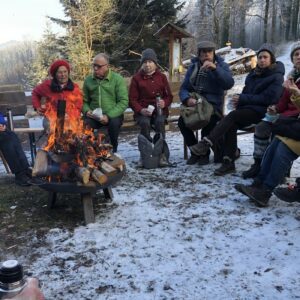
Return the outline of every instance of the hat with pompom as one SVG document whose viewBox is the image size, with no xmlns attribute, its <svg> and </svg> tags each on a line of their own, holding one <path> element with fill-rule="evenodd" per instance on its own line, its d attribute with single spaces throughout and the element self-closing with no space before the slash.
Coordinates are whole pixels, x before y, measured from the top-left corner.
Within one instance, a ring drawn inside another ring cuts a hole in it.
<svg viewBox="0 0 300 300">
<path fill-rule="evenodd" d="M 292 62 L 293 60 L 293 56 L 295 51 L 299 49 L 300 49 L 300 41 L 298 41 L 296 42 L 292 45 L 290 54 L 291 60 Z"/>
</svg>

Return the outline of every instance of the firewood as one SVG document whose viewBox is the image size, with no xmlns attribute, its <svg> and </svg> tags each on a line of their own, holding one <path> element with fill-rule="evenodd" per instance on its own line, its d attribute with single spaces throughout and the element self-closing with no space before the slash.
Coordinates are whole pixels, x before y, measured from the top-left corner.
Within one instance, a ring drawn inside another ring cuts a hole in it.
<svg viewBox="0 0 300 300">
<path fill-rule="evenodd" d="M 121 171 L 123 171 L 125 167 L 125 163 L 124 159 L 121 158 L 116 155 L 115 156 L 114 154 L 110 156 L 110 159 L 113 160 L 109 162 L 109 165 Z"/>
<path fill-rule="evenodd" d="M 100 171 L 96 169 L 93 169 L 92 174 L 91 172 L 91 177 L 96 181 L 101 184 L 103 184 L 107 182 L 108 181 L 108 177 Z"/>
<path fill-rule="evenodd" d="M 35 160 L 34 166 L 32 172 L 32 176 L 44 176 L 49 175 L 48 172 L 48 156 L 46 151 L 42 150 L 38 150 L 37 153 Z"/>
<path fill-rule="evenodd" d="M 112 166 L 105 162 L 102 162 L 100 166 L 100 170 L 105 174 L 108 176 L 114 176 L 118 172 L 116 168 L 112 167 Z"/>
<path fill-rule="evenodd" d="M 83 167 L 79 167 L 75 169 L 75 173 L 78 178 L 85 184 L 89 183 L 90 173 L 89 169 Z"/>
</svg>

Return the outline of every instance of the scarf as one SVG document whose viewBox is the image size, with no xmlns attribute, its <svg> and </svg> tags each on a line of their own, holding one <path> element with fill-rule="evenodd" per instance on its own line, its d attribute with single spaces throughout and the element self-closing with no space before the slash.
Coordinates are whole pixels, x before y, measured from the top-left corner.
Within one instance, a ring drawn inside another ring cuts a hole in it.
<svg viewBox="0 0 300 300">
<path fill-rule="evenodd" d="M 56 92 L 58 93 L 63 91 L 64 90 L 73 91 L 74 89 L 74 85 L 70 78 L 67 83 L 63 88 L 61 86 L 56 79 L 55 77 L 51 82 L 51 83 L 50 87 L 51 91 Z"/>
</svg>

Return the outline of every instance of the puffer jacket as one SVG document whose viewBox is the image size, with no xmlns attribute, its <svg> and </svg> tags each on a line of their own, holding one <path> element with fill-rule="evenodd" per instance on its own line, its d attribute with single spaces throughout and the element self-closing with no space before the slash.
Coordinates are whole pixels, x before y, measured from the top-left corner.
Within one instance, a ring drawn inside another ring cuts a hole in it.
<svg viewBox="0 0 300 300">
<path fill-rule="evenodd" d="M 216 55 L 215 58 L 216 69 L 208 71 L 207 79 L 205 89 L 202 94 L 213 106 L 221 112 L 222 111 L 224 96 L 224 92 L 229 89 L 234 85 L 234 80 L 228 65 L 220 56 Z M 196 92 L 194 87 L 194 83 L 199 67 L 200 62 L 198 58 L 192 59 L 192 64 L 189 68 L 186 74 L 183 82 L 181 86 L 179 94 L 180 100 L 184 103 L 190 97 L 188 93 Z"/>
<path fill-rule="evenodd" d="M 260 73 L 257 72 L 257 69 L 253 69 L 247 76 L 245 82 L 245 87 L 240 95 L 238 104 L 237 109 L 245 108 L 249 108 L 254 110 L 260 114 L 262 118 L 263 117 L 269 105 L 277 104 L 283 91 L 283 87 L 282 84 L 284 80 L 284 76 L 285 70 L 284 66 L 279 60 L 275 64 Z"/>
</svg>

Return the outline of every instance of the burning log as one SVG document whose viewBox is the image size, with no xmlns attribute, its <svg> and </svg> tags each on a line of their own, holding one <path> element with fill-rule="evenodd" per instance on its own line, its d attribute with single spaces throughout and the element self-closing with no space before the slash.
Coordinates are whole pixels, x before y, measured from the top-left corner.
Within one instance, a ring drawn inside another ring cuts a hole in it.
<svg viewBox="0 0 300 300">
<path fill-rule="evenodd" d="M 89 182 L 90 178 L 90 170 L 86 168 L 82 167 L 78 167 L 75 169 L 75 173 L 78 178 L 85 184 L 87 184 Z"/>
<path fill-rule="evenodd" d="M 34 165 L 32 172 L 32 175 L 33 177 L 38 176 L 44 176 L 48 175 L 48 156 L 47 151 L 42 150 L 38 150 L 37 153 Z"/>
<path fill-rule="evenodd" d="M 103 184 L 107 182 L 108 181 L 108 177 L 100 171 L 96 169 L 93 169 L 91 175 L 92 178 L 97 182 L 101 184 Z"/>
</svg>

